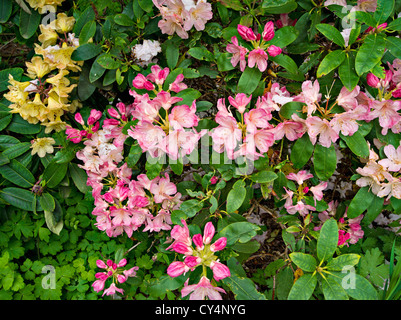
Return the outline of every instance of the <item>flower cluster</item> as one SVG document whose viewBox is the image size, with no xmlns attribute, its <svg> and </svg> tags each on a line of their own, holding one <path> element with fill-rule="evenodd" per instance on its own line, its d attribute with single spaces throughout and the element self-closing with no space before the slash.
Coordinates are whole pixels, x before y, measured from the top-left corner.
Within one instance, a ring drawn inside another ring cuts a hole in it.
<svg viewBox="0 0 401 320">
<path fill-rule="evenodd" d="M 162 17 L 158 24 L 159 27 L 162 33 L 172 35 L 175 33 L 183 39 L 188 39 L 188 31 L 194 27 L 198 31 L 204 30 L 206 22 L 212 18 L 213 16 L 211 4 L 204 0 L 153 0 L 154 5 L 159 9 Z"/>
<path fill-rule="evenodd" d="M 290 173 L 285 177 L 288 179 L 297 182 L 298 186 L 297 190 L 290 190 L 284 187 L 286 194 L 284 197 L 286 200 L 284 207 L 289 214 L 294 214 L 298 212 L 300 215 L 304 217 L 308 215 L 310 211 L 314 211 L 317 209 L 313 206 L 305 203 L 305 198 L 310 196 L 306 196 L 310 192 L 313 197 L 314 203 L 316 206 L 316 201 L 321 201 L 323 198 L 323 190 L 327 189 L 328 181 L 322 182 L 315 186 L 309 187 L 306 183 L 307 179 L 314 178 L 312 174 L 305 170 L 302 170 L 297 173 Z M 294 201 L 296 202 L 294 205 Z"/>
<path fill-rule="evenodd" d="M 234 35 L 231 39 L 231 43 L 227 45 L 226 50 L 233 55 L 231 59 L 231 64 L 235 67 L 239 62 L 241 71 L 244 71 L 247 65 L 252 69 L 256 65 L 261 72 L 265 71 L 267 67 L 268 56 L 274 57 L 282 53 L 282 49 L 274 45 L 267 43 L 274 38 L 275 34 L 273 21 L 266 22 L 266 24 L 262 33 L 256 35 L 252 29 L 242 25 L 237 25 L 238 32 L 242 39 L 251 43 L 252 45 L 252 50 L 250 51 L 245 47 L 239 44 L 238 38 Z M 248 57 L 248 63 L 246 60 Z"/>
<path fill-rule="evenodd" d="M 155 40 L 144 40 L 142 44 L 137 44 L 133 47 L 132 48 L 132 53 L 133 53 L 136 60 L 136 61 L 140 66 L 145 67 L 151 63 L 157 63 L 156 59 L 152 59 L 159 53 L 162 51 L 161 47 L 159 42 Z"/>
<path fill-rule="evenodd" d="M 196 103 L 194 100 L 191 106 L 185 105 L 173 105 L 182 102 L 183 98 L 172 95 L 171 92 L 178 93 L 188 87 L 182 82 L 184 78 L 182 74 L 178 75 L 176 79 L 170 84 L 167 90 L 163 90 L 163 85 L 169 73 L 169 68 L 162 69 L 157 65 L 151 66 L 151 73 L 146 76 L 141 74 L 137 75 L 133 81 L 133 86 L 137 89 L 145 89 L 150 93 L 140 94 L 134 90 L 130 90 L 130 93 L 135 99 L 133 104 L 134 108 L 132 116 L 139 121 L 135 126 L 128 130 L 128 134 L 133 138 L 137 140 L 144 153 L 147 152 L 154 158 L 158 158 L 166 154 L 172 159 L 176 160 L 192 153 L 204 132 L 199 133 L 194 129 L 198 124 L 199 118 L 196 114 Z"/>
<path fill-rule="evenodd" d="M 370 151 L 369 159 L 363 168 L 356 169 L 356 171 L 361 177 L 356 182 L 357 185 L 361 187 L 369 186 L 372 193 L 381 198 L 386 197 L 387 201 L 392 197 L 399 199 L 401 199 L 401 181 L 398 175 L 401 169 L 401 149 L 400 145 L 397 149 L 392 145 L 391 144 L 384 146 L 383 151 L 387 158 L 379 160 L 379 157 L 376 152 L 372 149 Z"/>
<path fill-rule="evenodd" d="M 272 119 L 271 110 L 267 104 L 266 104 L 259 98 L 255 108 L 246 113 L 246 107 L 251 102 L 252 96 L 247 97 L 244 93 L 240 93 L 233 97 L 228 98 L 230 105 L 236 109 L 241 115 L 241 120 L 239 123 L 230 109 L 226 107 L 224 99 L 219 99 L 217 105 L 218 111 L 214 120 L 219 124 L 210 134 L 213 140 L 213 149 L 220 153 L 225 151 L 229 159 L 235 159 L 241 155 L 253 160 L 258 158 L 267 152 L 268 148 L 274 144 L 274 132 L 273 127 L 268 121 Z"/>
<path fill-rule="evenodd" d="M 338 246 L 344 245 L 349 246 L 349 244 L 356 244 L 359 240 L 363 238 L 364 232 L 360 224 L 363 218 L 363 215 L 351 219 L 347 218 L 347 213 L 345 212 L 344 216 L 338 219 L 339 235 Z M 335 216 L 337 207 L 338 205 L 337 201 L 332 201 L 328 203 L 328 210 L 319 213 L 318 217 L 322 224 L 327 220 Z M 322 225 L 315 227 L 315 230 L 320 230 L 321 226 Z"/>
<path fill-rule="evenodd" d="M 140 268 L 134 267 L 127 270 L 122 270 L 122 268 L 126 266 L 127 262 L 125 258 L 120 260 L 117 264 L 110 259 L 105 262 L 101 260 L 97 260 L 96 263 L 97 267 L 106 270 L 105 272 L 99 272 L 95 274 L 96 280 L 92 285 L 93 289 L 97 292 L 104 291 L 102 296 L 106 295 L 108 296 L 116 294 L 116 292 L 123 294 L 124 292 L 123 288 L 118 288 L 116 284 L 121 284 L 125 282 L 129 277 L 136 277 L 136 271 Z M 104 290 L 105 286 L 105 284 L 108 279 L 112 280 L 112 282 L 108 288 Z"/>
<path fill-rule="evenodd" d="M 215 233 L 215 229 L 211 221 L 205 224 L 203 236 L 200 234 L 194 234 L 191 240 L 189 229 L 184 219 L 181 222 L 183 226 L 175 225 L 171 232 L 171 236 L 174 240 L 172 244 L 167 248 L 176 252 L 184 255 L 184 261 L 175 261 L 170 264 L 166 273 L 172 277 L 177 277 L 191 270 L 192 272 L 197 266 L 202 266 L 202 277 L 199 283 L 196 285 L 185 286 L 181 292 L 183 297 L 193 291 L 189 299 L 203 299 L 207 294 L 210 299 L 222 299 L 218 291 L 223 292 L 225 290 L 212 286 L 207 276 L 207 268 L 211 269 L 213 273 L 213 278 L 217 281 L 230 276 L 230 271 L 227 266 L 219 262 L 218 257 L 213 253 L 222 250 L 226 247 L 227 240 L 224 236 L 211 243 Z"/>
<path fill-rule="evenodd" d="M 40 14 L 44 14 L 50 12 L 56 12 L 57 8 L 57 6 L 61 6 L 64 0 L 27 0 L 28 4 L 33 8 L 37 10 Z"/>
<path fill-rule="evenodd" d="M 401 98 L 401 59 L 395 59 L 392 64 L 388 63 L 389 69 L 385 71 L 385 75 L 384 79 L 380 79 L 372 73 L 367 74 L 367 84 L 371 87 L 378 89 L 378 100 L 394 98 Z"/>
<path fill-rule="evenodd" d="M 96 216 L 96 226 L 110 237 L 115 237 L 125 233 L 130 237 L 140 226 L 145 226 L 143 231 L 158 232 L 162 230 L 169 230 L 171 223 L 170 212 L 178 208 L 180 204 L 181 193 L 177 193 L 176 185 L 171 182 L 167 174 L 163 178 L 157 177 L 150 181 L 145 174 L 138 175 L 137 180 L 132 180 L 132 171 L 126 163 L 119 165 L 123 160 L 124 143 L 128 136 L 121 132 L 133 111 L 132 105 L 127 107 L 122 103 L 118 103 L 118 111 L 112 107 L 107 112 L 114 118 L 103 120 L 103 127 L 99 130 L 99 120 L 103 114 L 99 111 L 92 110 L 86 125 L 80 114 L 76 114 L 77 121 L 83 126 L 82 130 L 68 128 L 66 132 L 69 139 L 75 143 L 83 141 L 85 147 L 77 153 L 77 158 L 82 160 L 84 164 L 79 166 L 86 171 L 88 177 L 87 184 L 92 187 L 92 191 L 95 207 L 91 214 Z"/>
<path fill-rule="evenodd" d="M 75 72 L 80 70 L 79 66 L 84 62 L 71 61 L 71 54 L 79 44 L 78 41 L 70 31 L 71 31 L 76 20 L 72 17 L 67 17 L 64 13 L 60 13 L 48 26 L 40 25 L 41 33 L 39 36 L 42 45 L 35 44 L 35 51 L 36 55 L 30 61 L 26 63 L 27 69 L 27 74 L 32 80 L 30 81 L 20 82 L 13 79 L 12 75 L 9 75 L 9 91 L 3 96 L 12 103 L 9 107 L 12 113 L 19 113 L 21 117 L 30 123 L 35 124 L 39 122 L 46 127 L 45 132 L 60 131 L 65 129 L 66 124 L 61 118 L 66 112 L 71 113 L 75 112 L 82 104 L 77 100 L 69 102 L 69 95 L 76 85 L 71 83 L 67 77 L 71 71 Z"/>
</svg>

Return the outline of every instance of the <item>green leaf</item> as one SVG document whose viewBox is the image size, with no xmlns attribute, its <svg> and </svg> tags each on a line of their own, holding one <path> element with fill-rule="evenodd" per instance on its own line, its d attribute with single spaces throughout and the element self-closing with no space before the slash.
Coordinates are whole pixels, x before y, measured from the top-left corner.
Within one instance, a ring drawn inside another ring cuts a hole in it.
<svg viewBox="0 0 401 320">
<path fill-rule="evenodd" d="M 392 15 L 394 8 L 395 4 L 395 0 L 378 0 L 377 2 L 377 6 L 376 10 L 373 15 L 379 25 L 383 23 Z"/>
<path fill-rule="evenodd" d="M 277 174 L 271 171 L 261 171 L 253 174 L 250 177 L 251 180 L 256 183 L 266 183 L 271 182 L 278 178 Z"/>
<path fill-rule="evenodd" d="M 46 224 L 50 231 L 56 234 L 58 236 L 63 228 L 63 221 L 56 222 L 53 212 L 45 211 L 44 212 L 44 213 Z"/>
<path fill-rule="evenodd" d="M 13 115 L 7 111 L 8 112 L 4 112 L 0 111 L 0 131 L 4 130 L 9 124 L 11 122 L 12 118 Z"/>
<path fill-rule="evenodd" d="M 29 123 L 25 120 L 18 114 L 14 114 L 12 121 L 9 125 L 8 124 L 7 130 L 17 133 L 24 134 L 34 134 L 39 133 L 42 127 L 39 123 L 37 124 L 31 124 Z"/>
<path fill-rule="evenodd" d="M 194 48 L 190 48 L 187 53 L 196 59 L 200 60 L 213 61 L 214 59 L 214 55 L 205 47 L 192 47 Z"/>
<path fill-rule="evenodd" d="M 401 31 L 401 18 L 398 18 L 392 21 L 388 24 L 388 29 L 396 31 Z"/>
<path fill-rule="evenodd" d="M 294 11 L 297 7 L 298 6 L 295 0 L 264 0 L 262 6 L 262 7 L 267 13 L 274 14 L 279 14 L 288 13 Z"/>
<path fill-rule="evenodd" d="M 396 37 L 394 37 L 390 36 L 386 38 L 386 42 L 387 48 L 390 52 L 390 53 L 396 57 L 401 57 L 401 39 Z"/>
<path fill-rule="evenodd" d="M 83 27 L 79 36 L 79 42 L 80 46 L 87 43 L 95 34 L 96 32 L 96 22 L 94 21 L 88 21 Z"/>
<path fill-rule="evenodd" d="M 359 274 L 355 273 L 355 271 L 351 269 L 350 274 L 346 273 L 341 273 L 339 277 L 342 277 L 342 281 L 341 286 L 350 297 L 357 300 L 378 300 L 377 292 L 375 288 L 369 281 L 369 280 Z"/>
<path fill-rule="evenodd" d="M 317 262 L 315 258 L 311 255 L 300 252 L 294 252 L 289 255 L 291 259 L 292 262 L 296 264 L 299 268 L 306 272 L 313 272 L 316 270 L 317 266 Z"/>
<path fill-rule="evenodd" d="M 376 196 L 369 190 L 369 187 L 365 186 L 367 187 L 360 188 L 356 194 L 353 199 L 352 199 L 347 211 L 347 217 L 351 219 L 357 217 L 361 214 L 369 207 L 373 200 Z"/>
<path fill-rule="evenodd" d="M 75 36 L 79 36 L 83 27 L 84 27 L 86 23 L 95 19 L 95 13 L 92 7 L 93 6 L 88 6 L 85 10 L 80 16 L 76 22 L 73 29 L 73 34 L 74 32 Z"/>
<path fill-rule="evenodd" d="M 147 12 L 151 12 L 153 8 L 153 4 L 152 0 L 139 0 L 138 2 L 140 7 L 145 11 Z"/>
<path fill-rule="evenodd" d="M 101 65 L 98 62 L 99 59 L 96 59 L 93 63 L 90 70 L 89 75 L 89 80 L 92 84 L 93 83 L 102 77 L 106 71 L 106 69 Z"/>
<path fill-rule="evenodd" d="M 35 33 L 38 28 L 39 24 L 40 24 L 41 16 L 36 10 L 32 10 L 30 14 L 21 9 L 20 11 L 20 15 L 19 30 L 21 35 L 24 39 L 28 39 L 32 37 Z"/>
<path fill-rule="evenodd" d="M 328 24 L 316 24 L 316 29 L 320 32 L 328 39 L 333 42 L 342 47 L 345 47 L 345 42 L 343 37 L 341 33 L 334 27 Z"/>
<path fill-rule="evenodd" d="M 371 203 L 367 209 L 367 211 L 363 218 L 363 224 L 366 225 L 370 225 L 377 217 L 383 210 L 384 202 L 384 198 L 380 198 L 376 196 Z"/>
<path fill-rule="evenodd" d="M 0 71 L 0 92 L 3 91 L 7 90 L 7 88 L 9 85 L 9 75 L 12 75 L 14 80 L 19 81 L 20 81 L 24 71 L 22 68 L 17 67 L 15 68 L 11 68 L 5 69 Z"/>
<path fill-rule="evenodd" d="M 77 61 L 83 61 L 91 59 L 98 55 L 102 52 L 102 48 L 100 44 L 88 43 L 86 43 L 79 46 L 79 47 L 75 49 L 71 56 L 71 59 Z"/>
<path fill-rule="evenodd" d="M 55 209 L 55 201 L 52 195 L 46 192 L 42 194 L 39 199 L 41 207 L 42 207 L 44 211 L 46 211 L 53 212 Z"/>
<path fill-rule="evenodd" d="M 10 164 L 6 165 L 0 166 L 0 173 L 4 178 L 21 187 L 26 188 L 32 187 L 35 183 L 35 179 L 31 172 L 24 166 L 21 163 L 14 159 L 12 159 Z"/>
<path fill-rule="evenodd" d="M 365 139 L 359 131 L 357 131 L 351 136 L 344 136 L 341 132 L 340 135 L 341 139 L 345 141 L 347 145 L 353 153 L 359 157 L 365 158 L 369 157 L 369 147 Z"/>
<path fill-rule="evenodd" d="M 172 70 L 176 67 L 178 61 L 179 55 L 179 46 L 177 43 L 170 40 L 167 40 L 165 43 L 165 54 L 167 62 L 167 66 Z"/>
<path fill-rule="evenodd" d="M 135 24 L 133 20 L 125 14 L 123 13 L 122 13 L 114 16 L 114 20 L 116 24 L 123 26 L 129 27 L 134 25 Z"/>
<path fill-rule="evenodd" d="M 18 143 L 10 147 L 3 151 L 3 156 L 5 156 L 10 160 L 15 158 L 23 154 L 29 150 L 31 146 L 31 143 L 29 142 L 20 142 L 22 143 Z"/>
<path fill-rule="evenodd" d="M 159 176 L 161 170 L 163 166 L 163 163 L 159 161 L 156 161 L 159 159 L 151 159 L 151 161 L 148 160 L 145 165 L 146 173 L 147 177 L 151 180 L 158 176 Z"/>
<path fill-rule="evenodd" d="M 97 60 L 96 60 L 99 65 L 106 69 L 116 69 L 120 67 L 121 66 L 121 62 L 115 59 L 111 54 L 107 53 L 106 54 L 99 56 Z"/>
<path fill-rule="evenodd" d="M 340 284 L 332 277 L 334 276 L 328 276 L 323 279 L 322 284 L 322 290 L 326 301 L 327 300 L 347 300 L 349 299 L 347 294 Z"/>
<path fill-rule="evenodd" d="M 251 240 L 256 235 L 258 230 L 260 230 L 260 227 L 252 223 L 243 221 L 239 222 L 235 222 L 230 224 L 225 227 L 218 233 L 218 237 L 226 237 L 228 246 L 234 245 L 237 241 L 241 243 L 245 243 Z"/>
<path fill-rule="evenodd" d="M 352 254 L 344 254 L 332 259 L 327 263 L 326 268 L 331 271 L 342 271 L 344 267 L 348 267 L 356 265 L 358 263 L 360 259 L 360 255 L 351 253 Z"/>
<path fill-rule="evenodd" d="M 203 207 L 204 202 L 194 199 L 190 199 L 192 200 L 187 200 L 181 203 L 180 208 L 180 210 L 184 212 L 189 218 L 194 217 Z"/>
<path fill-rule="evenodd" d="M 313 161 L 316 175 L 321 180 L 328 180 L 334 173 L 336 169 L 337 165 L 337 158 L 335 149 L 333 144 L 329 147 L 331 148 L 327 148 L 318 144 L 316 144 L 314 152 L 314 157 Z"/>
<path fill-rule="evenodd" d="M 309 161 L 312 155 L 314 150 L 314 146 L 310 140 L 309 136 L 305 133 L 300 139 L 296 140 L 292 148 L 291 154 L 290 155 L 290 159 L 293 164 L 295 168 L 300 169 Z"/>
<path fill-rule="evenodd" d="M 21 209 L 29 211 L 33 211 L 34 204 L 35 198 L 34 194 L 28 190 L 13 187 L 5 188 L 0 191 L 0 197 L 11 205 Z M 38 200 L 36 198 L 36 211 L 43 211 L 40 205 Z"/>
<path fill-rule="evenodd" d="M 281 48 L 283 48 L 294 42 L 297 38 L 299 34 L 299 32 L 295 27 L 291 26 L 285 26 L 275 31 L 275 35 L 273 39 L 268 42 L 269 44 L 277 46 Z M 271 58 L 270 56 L 269 59 Z"/>
<path fill-rule="evenodd" d="M 73 163 L 69 163 L 68 168 L 69 166 L 69 172 L 73 181 L 75 185 L 78 189 L 81 192 L 85 194 L 89 189 L 90 188 L 87 184 L 87 175 L 84 169 L 80 168 L 77 164 Z"/>
<path fill-rule="evenodd" d="M 11 15 L 12 11 L 13 4 L 12 0 L 2 0 L 0 3 L 0 23 L 4 23 L 7 22 Z"/>
<path fill-rule="evenodd" d="M 308 273 L 303 275 L 298 279 L 296 281 L 292 287 L 290 291 L 288 296 L 288 300 L 309 300 L 313 293 L 317 284 L 317 277 L 310 273 Z"/>
<path fill-rule="evenodd" d="M 376 34 L 370 34 L 366 37 L 357 54 L 355 62 L 356 73 L 360 76 L 365 73 L 373 69 L 380 61 L 385 51 L 386 47 L 386 40 L 382 35 L 374 33 Z"/>
<path fill-rule="evenodd" d="M 60 164 L 55 162 L 51 162 L 45 169 L 43 175 L 43 179 L 45 182 L 47 187 L 49 188 L 53 188 L 57 186 L 64 178 L 66 174 L 68 167 L 68 163 L 66 163 Z"/>
<path fill-rule="evenodd" d="M 240 208 L 245 199 L 246 195 L 245 183 L 243 180 L 239 180 L 234 183 L 233 187 L 228 194 L 226 208 L 228 213 L 231 213 L 235 211 Z"/>
<path fill-rule="evenodd" d="M 262 76 L 262 73 L 256 68 L 251 68 L 247 67 L 242 74 L 238 82 L 237 88 L 237 92 L 241 92 L 247 94 L 251 94 L 257 87 Z"/>
<path fill-rule="evenodd" d="M 317 77 L 319 78 L 328 74 L 335 69 L 341 65 L 344 60 L 346 56 L 345 52 L 341 50 L 336 50 L 331 52 L 327 55 L 325 57 L 321 62 L 318 68 L 317 73 Z"/>
<path fill-rule="evenodd" d="M 234 273 L 229 277 L 222 279 L 223 284 L 229 287 L 234 294 L 237 300 L 266 300 L 265 296 L 257 290 L 254 282 L 250 278 L 240 276 Z"/>
<path fill-rule="evenodd" d="M 341 65 L 339 66 L 338 71 L 338 72 L 340 79 L 345 87 L 350 91 L 351 91 L 355 88 L 359 81 L 359 77 L 355 70 L 355 56 L 353 52 L 349 52 L 351 53 L 347 53 L 345 58 Z"/>
<path fill-rule="evenodd" d="M 317 256 L 320 261 L 325 261 L 332 257 L 337 247 L 339 235 L 338 234 L 338 230 L 337 221 L 332 218 L 325 221 L 320 231 L 319 237 L 317 243 Z"/>
<path fill-rule="evenodd" d="M 285 103 L 280 109 L 279 114 L 286 119 L 292 119 L 292 115 L 296 113 L 299 117 L 303 118 L 305 117 L 303 113 L 302 112 L 303 106 L 305 106 L 306 105 L 302 102 L 296 101 L 292 101 Z"/>
</svg>

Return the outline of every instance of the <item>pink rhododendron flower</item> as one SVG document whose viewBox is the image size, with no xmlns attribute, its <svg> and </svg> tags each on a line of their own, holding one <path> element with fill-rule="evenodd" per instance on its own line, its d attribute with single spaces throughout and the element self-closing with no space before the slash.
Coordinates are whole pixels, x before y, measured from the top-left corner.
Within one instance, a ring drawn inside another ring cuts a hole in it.
<svg viewBox="0 0 401 320">
<path fill-rule="evenodd" d="M 401 170 L 401 146 L 399 146 L 396 150 L 393 145 L 389 144 L 390 145 L 385 146 L 383 150 L 387 158 L 385 159 L 380 160 L 378 163 L 389 171 L 397 172 Z"/>
<path fill-rule="evenodd" d="M 308 134 L 312 143 L 312 144 L 316 144 L 317 140 L 317 136 L 319 135 L 319 144 L 327 148 L 331 147 L 331 144 L 336 142 L 339 136 L 326 119 L 322 119 L 316 116 L 308 117 L 305 123 L 306 123 L 308 130 Z"/>
<path fill-rule="evenodd" d="M 240 66 L 240 71 L 244 71 L 246 67 L 246 54 L 250 51 L 246 48 L 238 44 L 238 40 L 234 35 L 231 39 L 231 43 L 227 44 L 226 48 L 227 52 L 232 53 L 231 63 L 234 68 L 239 62 Z"/>
<path fill-rule="evenodd" d="M 286 176 L 287 178 L 287 179 L 295 181 L 299 184 L 297 185 L 302 185 L 304 181 L 309 180 L 307 179 L 313 178 L 313 174 L 305 170 L 302 170 L 297 173 L 290 173 Z"/>
<path fill-rule="evenodd" d="M 259 48 L 258 48 L 253 50 L 249 53 L 248 60 L 248 65 L 251 69 L 252 68 L 256 65 L 261 72 L 265 71 L 267 67 L 267 63 L 268 57 L 267 53 L 263 50 Z"/>
<path fill-rule="evenodd" d="M 302 123 L 289 120 L 291 121 L 285 121 L 278 124 L 274 129 L 274 136 L 275 140 L 281 140 L 285 136 L 288 140 L 293 141 L 294 141 L 303 136 L 304 132 L 304 127 Z"/>
<path fill-rule="evenodd" d="M 386 135 L 388 130 L 394 126 L 401 121 L 401 116 L 398 112 L 401 108 L 401 101 L 397 100 L 384 100 L 382 101 L 373 101 L 372 105 L 371 105 L 373 109 L 370 113 L 370 117 L 374 119 L 375 118 L 379 118 L 379 123 L 382 128 L 381 134 Z"/>
<path fill-rule="evenodd" d="M 190 294 L 190 300 L 205 300 L 206 296 L 210 300 L 222 300 L 221 293 L 226 293 L 224 289 L 216 287 L 211 284 L 209 279 L 204 275 L 200 280 L 198 284 L 189 285 L 185 285 L 181 292 L 182 298 Z"/>
<path fill-rule="evenodd" d="M 308 116 L 312 115 L 312 113 L 316 111 L 317 105 L 320 102 L 322 94 L 318 92 L 320 92 L 320 86 L 318 81 L 316 80 L 313 82 L 309 80 L 302 83 L 302 92 L 298 96 L 294 98 L 294 101 L 298 101 L 303 102 L 307 105 L 307 112 Z"/>
<path fill-rule="evenodd" d="M 251 28 L 242 25 L 238 25 L 237 28 L 239 34 L 244 40 L 249 41 L 253 41 L 257 39 L 256 35 L 255 34 Z"/>
<path fill-rule="evenodd" d="M 251 94 L 248 98 L 245 94 L 242 93 L 240 93 L 236 95 L 235 98 L 229 96 L 228 99 L 231 105 L 237 109 L 241 114 L 245 112 L 246 108 L 245 110 L 246 107 L 250 102 L 252 98 L 252 96 Z"/>
</svg>

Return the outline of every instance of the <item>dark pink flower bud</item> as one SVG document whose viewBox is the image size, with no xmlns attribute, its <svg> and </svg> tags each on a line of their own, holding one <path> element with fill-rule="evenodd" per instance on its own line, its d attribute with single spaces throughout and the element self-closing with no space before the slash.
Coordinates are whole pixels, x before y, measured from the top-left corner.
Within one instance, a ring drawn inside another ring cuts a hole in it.
<svg viewBox="0 0 401 320">
<path fill-rule="evenodd" d="M 184 263 L 180 261 L 174 261 L 176 262 L 172 262 L 167 269 L 167 274 L 172 277 L 177 277 L 186 272 L 189 270 L 189 267 Z"/>
<path fill-rule="evenodd" d="M 209 244 L 211 241 L 215 233 L 215 228 L 212 222 L 208 222 L 205 226 L 204 230 L 203 243 L 205 244 Z"/>
<path fill-rule="evenodd" d="M 379 88 L 380 86 L 380 81 L 378 77 L 371 73 L 370 72 L 367 76 L 367 84 L 371 87 L 375 88 Z"/>
<path fill-rule="evenodd" d="M 225 265 L 217 261 L 212 261 L 210 265 L 210 267 L 213 272 L 213 276 L 216 281 L 218 281 L 225 278 L 231 276 L 229 268 Z"/>
<path fill-rule="evenodd" d="M 123 267 L 127 264 L 127 260 L 124 258 L 122 259 L 121 259 L 117 265 L 117 267 Z"/>
<path fill-rule="evenodd" d="M 272 45 L 267 49 L 268 54 L 272 57 L 274 57 L 281 54 L 282 53 L 282 49 L 279 47 Z"/>
<path fill-rule="evenodd" d="M 76 113 L 75 115 L 75 119 L 79 124 L 84 125 L 84 121 L 81 114 L 80 113 Z"/>
<path fill-rule="evenodd" d="M 249 41 L 253 41 L 257 39 L 257 38 L 254 32 L 249 28 L 245 26 L 239 25 L 238 25 L 237 29 L 240 35 L 244 40 Z"/>
<path fill-rule="evenodd" d="M 97 259 L 96 264 L 98 268 L 106 269 L 107 267 L 107 266 L 105 262 L 101 260 L 98 260 Z"/>
<path fill-rule="evenodd" d="M 193 268 L 201 263 L 202 259 L 199 257 L 191 256 L 187 256 L 184 260 L 185 264 L 190 268 Z"/>
<path fill-rule="evenodd" d="M 398 89 L 392 92 L 392 96 L 395 98 L 401 98 L 401 89 Z"/>
<path fill-rule="evenodd" d="M 264 30 L 262 34 L 264 42 L 265 41 L 269 41 L 273 39 L 275 35 L 274 28 L 274 23 L 272 21 L 268 21 L 270 22 L 267 22 L 264 28 Z"/>
<path fill-rule="evenodd" d="M 220 238 L 210 246 L 210 250 L 213 252 L 216 252 L 222 250 L 226 247 L 227 242 L 227 238 L 226 237 L 222 237 Z"/>
<path fill-rule="evenodd" d="M 107 111 L 111 117 L 119 119 L 120 118 L 120 114 L 113 108 L 109 108 Z"/>
<path fill-rule="evenodd" d="M 217 183 L 218 181 L 218 177 L 214 176 L 210 179 L 210 183 L 213 185 Z"/>
<path fill-rule="evenodd" d="M 194 252 L 193 251 L 190 247 L 185 244 L 181 242 L 177 242 L 173 244 L 173 250 L 177 252 L 178 253 L 186 255 L 190 255 Z"/>
<path fill-rule="evenodd" d="M 201 234 L 195 234 L 192 239 L 193 241 L 193 242 L 198 250 L 202 250 L 204 246 L 203 243 L 203 239 Z"/>
</svg>

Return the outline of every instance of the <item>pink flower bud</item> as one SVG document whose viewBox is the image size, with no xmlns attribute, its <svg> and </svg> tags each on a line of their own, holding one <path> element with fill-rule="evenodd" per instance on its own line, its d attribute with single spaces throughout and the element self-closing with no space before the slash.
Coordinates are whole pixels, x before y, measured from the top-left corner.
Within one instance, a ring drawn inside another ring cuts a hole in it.
<svg viewBox="0 0 401 320">
<path fill-rule="evenodd" d="M 75 115 L 75 119 L 79 124 L 84 125 L 84 121 L 81 114 L 80 113 L 76 113 Z"/>
<path fill-rule="evenodd" d="M 210 246 L 210 250 L 213 252 L 216 252 L 222 250 L 226 247 L 227 242 L 227 238 L 226 237 L 222 237 L 220 238 Z"/>
<path fill-rule="evenodd" d="M 392 92 L 392 96 L 395 98 L 401 98 L 401 89 L 398 89 Z"/>
<path fill-rule="evenodd" d="M 105 285 L 105 281 L 103 280 L 96 280 L 92 285 L 93 289 L 97 292 L 99 292 L 103 290 Z"/>
<path fill-rule="evenodd" d="M 146 79 L 146 77 L 141 74 L 138 74 L 134 79 L 132 84 L 133 84 L 134 87 L 138 89 L 145 89 L 150 91 L 155 89 L 154 85 L 151 82 Z"/>
<path fill-rule="evenodd" d="M 105 269 L 107 268 L 107 266 L 104 262 L 103 260 L 96 260 L 96 264 L 98 268 Z"/>
<path fill-rule="evenodd" d="M 123 267 L 127 264 L 127 260 L 124 258 L 122 259 L 121 259 L 117 265 L 117 267 Z"/>
<path fill-rule="evenodd" d="M 90 113 L 90 115 L 87 122 L 89 124 L 87 125 L 92 125 L 102 117 L 102 112 L 95 109 L 92 109 Z"/>
<path fill-rule="evenodd" d="M 218 281 L 225 278 L 231 276 L 229 268 L 225 265 L 217 261 L 213 261 L 210 263 L 210 267 L 213 272 L 213 276 L 216 281 Z"/>
<path fill-rule="evenodd" d="M 240 35 L 244 40 L 249 41 L 253 41 L 257 39 L 257 38 L 254 32 L 249 28 L 245 26 L 239 25 L 238 25 L 237 29 Z"/>
<path fill-rule="evenodd" d="M 204 230 L 203 243 L 205 244 L 209 244 L 211 241 L 215 233 L 215 228 L 212 222 L 207 222 L 209 223 L 206 223 Z"/>
<path fill-rule="evenodd" d="M 309 189 L 309 187 L 305 187 L 303 190 L 304 195 L 305 194 L 308 193 Z"/>
<path fill-rule="evenodd" d="M 204 246 L 203 243 L 202 235 L 200 234 L 195 234 L 192 239 L 194 244 L 196 245 L 197 250 L 202 250 Z"/>
<path fill-rule="evenodd" d="M 117 281 L 120 283 L 124 283 L 127 279 L 128 278 L 123 275 L 119 274 L 117 276 Z"/>
<path fill-rule="evenodd" d="M 193 250 L 188 246 L 182 242 L 177 242 L 173 244 L 173 250 L 177 252 L 178 253 L 186 255 L 191 255 L 193 252 Z"/>
<path fill-rule="evenodd" d="M 272 45 L 267 49 L 268 54 L 272 57 L 274 57 L 281 54 L 282 53 L 282 49 L 279 47 Z"/>
<path fill-rule="evenodd" d="M 113 261 L 110 259 L 108 259 L 106 263 L 107 265 L 107 266 L 111 267 L 113 265 Z"/>
<path fill-rule="evenodd" d="M 95 274 L 95 278 L 104 281 L 108 278 L 108 274 L 104 272 L 99 272 Z"/>
<path fill-rule="evenodd" d="M 107 111 L 111 117 L 117 118 L 118 119 L 120 118 L 120 114 L 113 108 L 109 108 Z"/>
<path fill-rule="evenodd" d="M 202 259 L 199 257 L 192 256 L 188 256 L 184 259 L 184 263 L 190 268 L 193 268 L 201 263 Z"/>
<path fill-rule="evenodd" d="M 215 176 L 214 176 L 210 179 L 210 183 L 213 185 L 217 183 L 218 182 L 218 178 Z"/>
<path fill-rule="evenodd" d="M 186 273 L 189 269 L 189 267 L 184 263 L 180 261 L 174 261 L 176 262 L 172 262 L 167 269 L 167 274 L 172 277 L 177 277 L 184 273 Z"/>
<path fill-rule="evenodd" d="M 275 34 L 274 29 L 274 23 L 272 21 L 268 21 L 270 22 L 267 22 L 264 28 L 264 30 L 262 34 L 264 42 L 265 41 L 269 41 L 273 39 Z"/>
<path fill-rule="evenodd" d="M 367 76 L 367 84 L 371 87 L 375 88 L 379 88 L 380 86 L 380 82 L 379 78 L 374 75 L 375 74 L 369 73 Z"/>
</svg>

